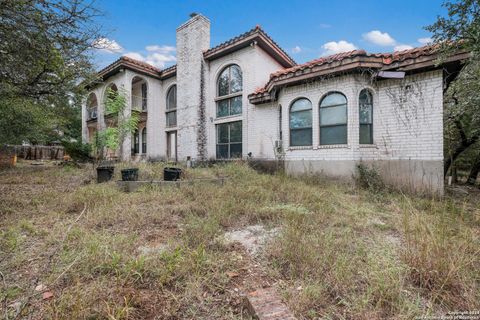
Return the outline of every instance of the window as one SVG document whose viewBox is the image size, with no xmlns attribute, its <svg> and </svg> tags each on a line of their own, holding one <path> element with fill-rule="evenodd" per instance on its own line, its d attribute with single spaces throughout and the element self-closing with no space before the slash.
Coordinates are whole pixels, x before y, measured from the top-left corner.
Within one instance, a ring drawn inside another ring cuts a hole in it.
<svg viewBox="0 0 480 320">
<path fill-rule="evenodd" d="M 147 85 L 146 83 L 142 83 L 141 85 L 141 89 L 142 105 L 142 111 L 146 111 L 147 109 Z"/>
<path fill-rule="evenodd" d="M 347 144 L 347 99 L 343 94 L 336 92 L 330 92 L 321 100 L 320 107 L 320 145 L 343 144 Z"/>
<path fill-rule="evenodd" d="M 290 108 L 290 146 L 312 146 L 312 105 L 309 100 L 304 98 L 300 98 L 293 103 Z"/>
<path fill-rule="evenodd" d="M 142 134 L 142 153 L 144 153 L 144 155 L 147 151 L 147 131 L 146 126 L 144 129 L 143 127 Z"/>
<path fill-rule="evenodd" d="M 239 66 L 235 65 L 230 65 L 223 70 L 218 79 L 217 100 L 217 117 L 223 117 L 242 113 L 242 72 Z"/>
<path fill-rule="evenodd" d="M 138 130 L 135 130 L 134 135 L 134 136 L 133 152 L 131 153 L 135 154 L 138 154 L 139 152 L 139 134 Z"/>
<path fill-rule="evenodd" d="M 177 124 L 176 110 L 177 108 L 177 92 L 176 85 L 173 85 L 168 91 L 167 95 L 166 108 L 166 126 L 169 127 L 175 127 Z"/>
<path fill-rule="evenodd" d="M 359 136 L 360 144 L 373 144 L 373 98 L 371 93 L 368 89 L 364 89 L 360 92 L 359 99 L 359 121 L 360 125 L 359 132 Z"/>
<path fill-rule="evenodd" d="M 217 135 L 217 146 L 216 151 L 217 155 L 217 159 L 221 159 L 242 158 L 242 124 L 241 120 L 236 122 L 233 122 L 221 124 L 216 125 Z"/>
</svg>

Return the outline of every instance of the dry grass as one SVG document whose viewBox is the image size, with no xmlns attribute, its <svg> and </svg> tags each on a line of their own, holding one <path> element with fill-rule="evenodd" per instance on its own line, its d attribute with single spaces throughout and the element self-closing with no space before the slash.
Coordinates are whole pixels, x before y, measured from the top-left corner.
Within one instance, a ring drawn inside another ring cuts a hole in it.
<svg viewBox="0 0 480 320">
<path fill-rule="evenodd" d="M 278 283 L 289 305 L 300 319 L 408 319 L 423 315 L 433 315 L 455 310 L 480 309 L 480 211 L 477 199 L 446 199 L 441 201 L 418 198 L 393 193 L 380 196 L 342 184 L 325 182 L 319 177 L 288 178 L 282 175 L 259 175 L 241 163 L 187 170 L 188 178 L 230 176 L 225 185 L 185 186 L 181 188 L 146 188 L 139 192 L 127 194 L 119 191 L 113 183 L 98 185 L 93 182 L 93 168 L 32 167 L 26 163 L 18 168 L 0 172 L 0 269 L 4 279 L 0 296 L 2 316 L 12 320 L 20 309 L 19 317 L 68 319 L 248 319 L 240 305 L 240 297 L 234 289 L 240 284 L 231 274 L 239 274 L 242 279 L 248 258 L 242 249 L 224 243 L 220 236 L 227 230 L 260 223 L 270 227 L 281 227 L 282 232 L 267 248 L 262 261 L 270 278 Z M 140 164 L 140 179 L 161 179 L 162 164 Z M 33 289 L 41 282 L 55 295 L 46 301 Z M 141 247 L 153 248 L 150 253 L 142 253 Z"/>
</svg>

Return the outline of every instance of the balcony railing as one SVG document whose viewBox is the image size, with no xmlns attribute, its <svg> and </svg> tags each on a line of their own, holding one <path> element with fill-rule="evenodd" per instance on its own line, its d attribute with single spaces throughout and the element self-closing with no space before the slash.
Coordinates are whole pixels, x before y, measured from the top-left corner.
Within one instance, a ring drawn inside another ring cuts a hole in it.
<svg viewBox="0 0 480 320">
<path fill-rule="evenodd" d="M 87 109 L 87 116 L 88 120 L 96 119 L 97 117 L 97 109 L 96 107 L 94 108 Z"/>
<path fill-rule="evenodd" d="M 138 96 L 132 95 L 132 102 L 131 100 L 132 106 L 132 110 L 143 111 L 147 111 L 147 98 L 145 97 Z"/>
</svg>

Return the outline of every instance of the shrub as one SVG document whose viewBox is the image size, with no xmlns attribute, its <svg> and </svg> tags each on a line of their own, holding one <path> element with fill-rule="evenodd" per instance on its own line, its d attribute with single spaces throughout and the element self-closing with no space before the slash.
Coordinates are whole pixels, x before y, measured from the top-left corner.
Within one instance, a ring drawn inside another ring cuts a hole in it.
<svg viewBox="0 0 480 320">
<path fill-rule="evenodd" d="M 89 144 L 85 144 L 79 141 L 75 141 L 73 142 L 65 140 L 62 143 L 62 144 L 65 150 L 66 155 L 67 154 L 75 161 L 83 162 L 90 161 L 91 159 L 90 152 L 91 154 L 91 147 Z"/>
<path fill-rule="evenodd" d="M 374 167 L 369 167 L 366 165 L 361 163 L 357 165 L 358 173 L 356 180 L 359 185 L 363 188 L 375 192 L 379 192 L 384 191 L 386 187 L 384 183 L 382 178 L 378 172 Z"/>
</svg>

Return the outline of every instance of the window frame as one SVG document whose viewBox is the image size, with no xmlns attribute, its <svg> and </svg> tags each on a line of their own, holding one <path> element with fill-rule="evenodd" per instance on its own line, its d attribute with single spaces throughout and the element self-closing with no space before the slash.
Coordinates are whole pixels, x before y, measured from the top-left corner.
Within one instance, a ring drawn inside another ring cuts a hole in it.
<svg viewBox="0 0 480 320">
<path fill-rule="evenodd" d="M 241 115 L 243 112 L 243 72 L 241 67 L 237 64 L 230 64 L 225 66 L 218 75 L 216 82 L 216 95 L 215 99 L 216 105 L 216 118 L 222 118 Z M 237 67 L 240 72 L 240 78 L 241 90 L 236 92 L 232 92 L 231 87 L 232 71 L 231 73 L 232 67 Z M 227 69 L 228 71 L 228 93 L 220 96 L 220 90 L 219 86 L 220 80 L 222 76 Z M 228 105 L 228 114 L 219 116 L 219 106 L 222 101 L 227 101 Z M 233 101 L 240 96 L 240 113 L 232 113 L 232 109 Z"/>
<path fill-rule="evenodd" d="M 141 152 L 142 154 L 146 154 L 147 152 L 147 129 L 145 126 L 142 130 L 141 135 Z"/>
<path fill-rule="evenodd" d="M 288 110 L 289 114 L 289 123 L 288 121 L 289 129 L 289 146 L 292 147 L 309 147 L 313 145 L 313 105 L 309 99 L 305 97 L 299 97 L 292 101 L 290 105 Z M 292 128 L 291 124 L 292 118 L 292 113 L 297 113 L 304 112 L 306 111 L 310 111 L 310 119 L 311 125 L 308 127 L 296 128 Z M 310 144 L 292 144 L 292 131 L 296 131 L 305 130 L 310 128 L 310 136 L 311 140 Z M 309 102 L 310 104 L 310 109 L 292 111 L 293 106 L 300 100 L 305 100 Z"/>
<path fill-rule="evenodd" d="M 318 109 L 319 111 L 319 146 L 338 145 L 348 145 L 348 100 L 345 94 L 341 92 L 337 91 L 328 91 L 320 100 Z M 322 125 L 322 109 L 337 108 L 345 105 L 345 115 L 346 123 L 339 123 L 324 125 Z M 346 141 L 341 143 L 322 143 L 322 128 L 333 128 L 335 127 L 345 127 L 345 133 Z M 329 95 L 337 94 L 343 96 L 346 103 L 323 106 L 322 108 L 322 103 Z"/>
<path fill-rule="evenodd" d="M 166 127 L 169 128 L 173 128 L 177 126 L 177 116 L 176 118 L 177 112 L 177 107 L 178 109 L 177 102 L 177 84 L 172 84 L 167 91 L 166 100 L 166 109 L 165 113 L 166 117 Z M 174 98 L 175 103 L 174 108 L 170 108 L 169 97 L 173 89 L 174 91 Z M 170 114 L 174 114 L 174 118 L 175 120 L 173 125 L 169 123 L 169 116 Z"/>
<path fill-rule="evenodd" d="M 374 119 L 374 96 L 372 91 L 368 88 L 363 88 L 359 93 L 358 97 L 359 125 L 359 144 L 362 145 L 373 145 L 374 143 L 373 131 Z M 371 117 L 370 123 L 362 123 L 360 115 L 360 111 L 362 106 L 361 103 L 360 97 L 364 91 L 368 93 L 370 96 L 371 103 L 369 104 Z M 369 126 L 369 135 L 370 139 L 369 142 L 362 142 L 361 137 L 361 130 L 362 126 Z"/>
<path fill-rule="evenodd" d="M 216 159 L 219 160 L 224 160 L 239 159 L 243 158 L 243 123 L 240 119 L 239 121 L 236 121 L 219 123 L 215 125 L 216 135 Z M 231 139 L 231 125 L 239 123 L 241 132 L 241 135 L 240 142 L 232 142 Z M 219 138 L 220 136 L 219 131 L 221 126 L 228 126 L 228 142 L 219 142 Z M 240 145 L 241 147 L 241 152 L 240 156 L 236 157 L 232 157 L 231 152 L 231 145 Z M 219 157 L 219 146 L 224 146 L 227 145 L 228 147 L 228 157 L 224 158 Z"/>
</svg>

